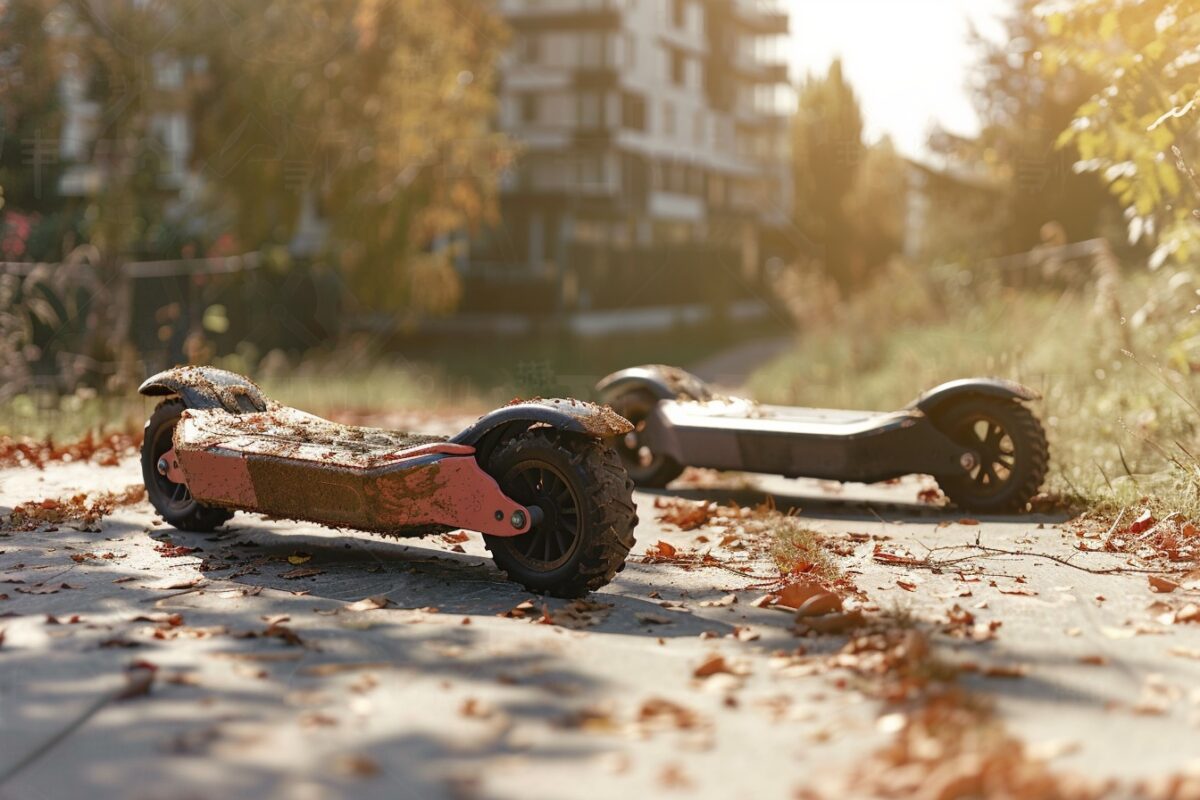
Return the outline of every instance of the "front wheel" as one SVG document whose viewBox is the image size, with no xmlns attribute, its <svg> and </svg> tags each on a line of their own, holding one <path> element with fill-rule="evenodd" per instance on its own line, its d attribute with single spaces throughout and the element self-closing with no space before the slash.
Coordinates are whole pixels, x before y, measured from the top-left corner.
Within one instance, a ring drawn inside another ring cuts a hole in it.
<svg viewBox="0 0 1200 800">
<path fill-rule="evenodd" d="M 167 523 L 180 530 L 204 532 L 210 531 L 233 517 L 233 511 L 204 505 L 194 499 L 186 484 L 172 482 L 158 467 L 159 460 L 173 448 L 173 432 L 185 407 L 181 400 L 171 399 L 159 404 L 145 426 L 141 457 L 142 471 L 149 501 Z"/>
<path fill-rule="evenodd" d="M 600 441 L 539 428 L 531 430 L 499 446 L 488 460 L 487 469 L 507 496 L 532 509 L 534 521 L 528 532 L 515 537 L 483 536 L 496 564 L 514 581 L 532 591 L 560 597 L 577 597 L 606 585 L 621 568 L 634 543 L 633 531 L 638 520 L 632 498 L 633 485 L 615 452 Z"/>
<path fill-rule="evenodd" d="M 1035 415 L 1020 402 L 1005 398 L 976 396 L 954 401 L 930 414 L 934 425 L 947 436 L 975 453 L 977 459 L 970 469 L 954 475 L 937 476 L 938 484 L 949 499 L 964 509 L 987 513 L 1022 511 L 1040 489 L 1048 468 L 1049 452 L 1044 430 Z"/>
</svg>

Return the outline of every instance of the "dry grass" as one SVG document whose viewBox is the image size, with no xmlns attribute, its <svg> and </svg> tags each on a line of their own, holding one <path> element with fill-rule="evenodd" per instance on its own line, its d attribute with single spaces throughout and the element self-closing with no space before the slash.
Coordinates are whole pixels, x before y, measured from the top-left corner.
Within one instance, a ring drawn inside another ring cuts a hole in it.
<svg viewBox="0 0 1200 800">
<path fill-rule="evenodd" d="M 782 575 L 812 575 L 829 584 L 837 583 L 843 576 L 843 572 L 834 555 L 825 546 L 822 534 L 805 526 L 799 518 L 773 512 L 760 517 L 765 531 L 771 536 L 771 557 Z"/>
<path fill-rule="evenodd" d="M 1018 289 L 967 271 L 929 272 L 898 271 L 880 279 L 875 286 L 832 312 L 826 311 L 798 337 L 795 349 L 757 371 L 751 378 L 751 392 L 762 401 L 833 407 L 886 409 L 901 407 L 922 391 L 945 380 L 971 376 L 999 376 L 1022 381 L 1045 395 L 1035 409 L 1046 425 L 1053 461 L 1046 489 L 1077 507 L 1109 512 L 1149 499 L 1167 509 L 1195 516 L 1200 510 L 1200 351 L 1200 317 L 1189 313 L 1199 299 L 1191 276 L 1159 277 L 1132 270 L 1114 296 L 1098 300 L 1096 287 L 1060 288 L 1046 286 Z"/>
</svg>

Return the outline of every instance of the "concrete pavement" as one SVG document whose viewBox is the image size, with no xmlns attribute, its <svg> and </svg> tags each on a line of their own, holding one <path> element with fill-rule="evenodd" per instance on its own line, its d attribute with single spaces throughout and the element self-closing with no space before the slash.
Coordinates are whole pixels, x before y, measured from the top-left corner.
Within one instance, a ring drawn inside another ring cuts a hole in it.
<svg viewBox="0 0 1200 800">
<path fill-rule="evenodd" d="M 13 800 L 67 797 L 206 798 L 260 797 L 563 798 L 603 796 L 788 797 L 802 787 L 828 787 L 888 739 L 877 727 L 880 706 L 794 654 L 834 652 L 843 637 L 797 638 L 790 613 L 753 606 L 764 581 L 721 568 L 643 562 L 642 553 L 657 540 L 737 562 L 740 573 L 769 576 L 770 559 L 723 548 L 708 527 L 685 532 L 659 521 L 655 494 L 639 493 L 639 545 L 613 584 L 579 604 L 537 598 L 502 580 L 476 536 L 400 541 L 241 514 L 215 534 L 186 534 L 159 526 L 146 502 L 119 508 L 95 530 L 19 531 L 0 536 L 0 774 L 123 685 L 126 665 L 137 659 L 157 665 L 156 683 L 148 696 L 109 703 L 2 787 L 0 797 Z M 667 495 L 750 504 L 770 494 L 836 543 L 843 567 L 875 606 L 940 621 L 955 604 L 1001 626 L 984 644 L 937 637 L 949 659 L 980 666 L 969 685 L 994 700 L 1012 730 L 1066 769 L 1127 779 L 1187 769 L 1196 757 L 1200 625 L 1163 623 L 1188 593 L 1152 594 L 1145 575 L 1097 575 L 1035 557 L 992 557 L 937 571 L 877 562 L 875 548 L 898 552 L 980 541 L 995 547 L 1072 556 L 1078 537 L 1053 518 L 1028 516 L 960 524 L 961 516 L 917 505 L 918 482 L 860 488 L 756 477 L 749 489 L 677 487 Z M 124 488 L 141 481 L 135 461 L 116 466 L 56 465 L 43 472 L 0 470 L 0 515 L 22 501 Z M 734 672 L 697 679 L 694 669 L 716 652 Z M 1112 554 L 1086 553 L 1071 559 L 1091 569 L 1122 563 Z M 1022 677 L 982 678 L 989 665 Z M 552 624 L 538 624 L 544 603 Z"/>
</svg>

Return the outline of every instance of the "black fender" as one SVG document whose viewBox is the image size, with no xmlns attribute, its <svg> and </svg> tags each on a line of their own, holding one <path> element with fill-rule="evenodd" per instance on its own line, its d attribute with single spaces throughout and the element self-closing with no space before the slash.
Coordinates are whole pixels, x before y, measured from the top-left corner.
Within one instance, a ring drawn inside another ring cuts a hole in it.
<svg viewBox="0 0 1200 800">
<path fill-rule="evenodd" d="M 972 378 L 956 380 L 944 383 L 925 392 L 908 405 L 907 409 L 917 409 L 929 415 L 949 400 L 972 395 L 1005 398 L 1024 403 L 1042 398 L 1039 392 L 1014 381 L 994 378 Z"/>
<path fill-rule="evenodd" d="M 573 399 L 540 399 L 511 404 L 486 414 L 451 439 L 451 442 L 476 446 L 490 433 L 516 425 L 527 428 L 537 424 L 547 425 L 556 429 L 598 439 L 624 434 L 633 430 L 633 426 L 609 407 Z"/>
<path fill-rule="evenodd" d="M 601 399 L 610 400 L 626 392 L 637 389 L 645 389 L 661 400 L 688 400 L 705 401 L 713 398 L 714 393 L 704 381 L 680 368 L 663 365 L 643 365 L 614 372 L 600 380 L 595 387 Z"/>
<path fill-rule="evenodd" d="M 211 367 L 188 366 L 169 369 L 152 376 L 142 383 L 138 390 L 140 394 L 153 397 L 179 396 L 187 407 L 200 410 L 209 409 L 223 409 L 234 414 L 247 413 L 267 410 L 274 405 L 254 382 L 233 372 Z"/>
</svg>

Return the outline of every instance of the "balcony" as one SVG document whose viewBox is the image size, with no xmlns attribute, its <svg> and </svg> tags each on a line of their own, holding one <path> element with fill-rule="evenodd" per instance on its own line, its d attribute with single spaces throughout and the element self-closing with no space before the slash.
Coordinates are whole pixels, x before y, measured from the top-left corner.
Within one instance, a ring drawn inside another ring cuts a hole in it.
<svg viewBox="0 0 1200 800">
<path fill-rule="evenodd" d="M 730 0 L 734 19 L 751 32 L 760 35 L 786 35 L 789 30 L 789 19 L 787 13 L 777 0 Z"/>
<path fill-rule="evenodd" d="M 617 28 L 626 5 L 625 0 L 502 0 L 499 7 L 500 13 L 513 28 L 519 30 L 558 29 L 564 28 L 588 30 L 608 30 Z"/>
</svg>

